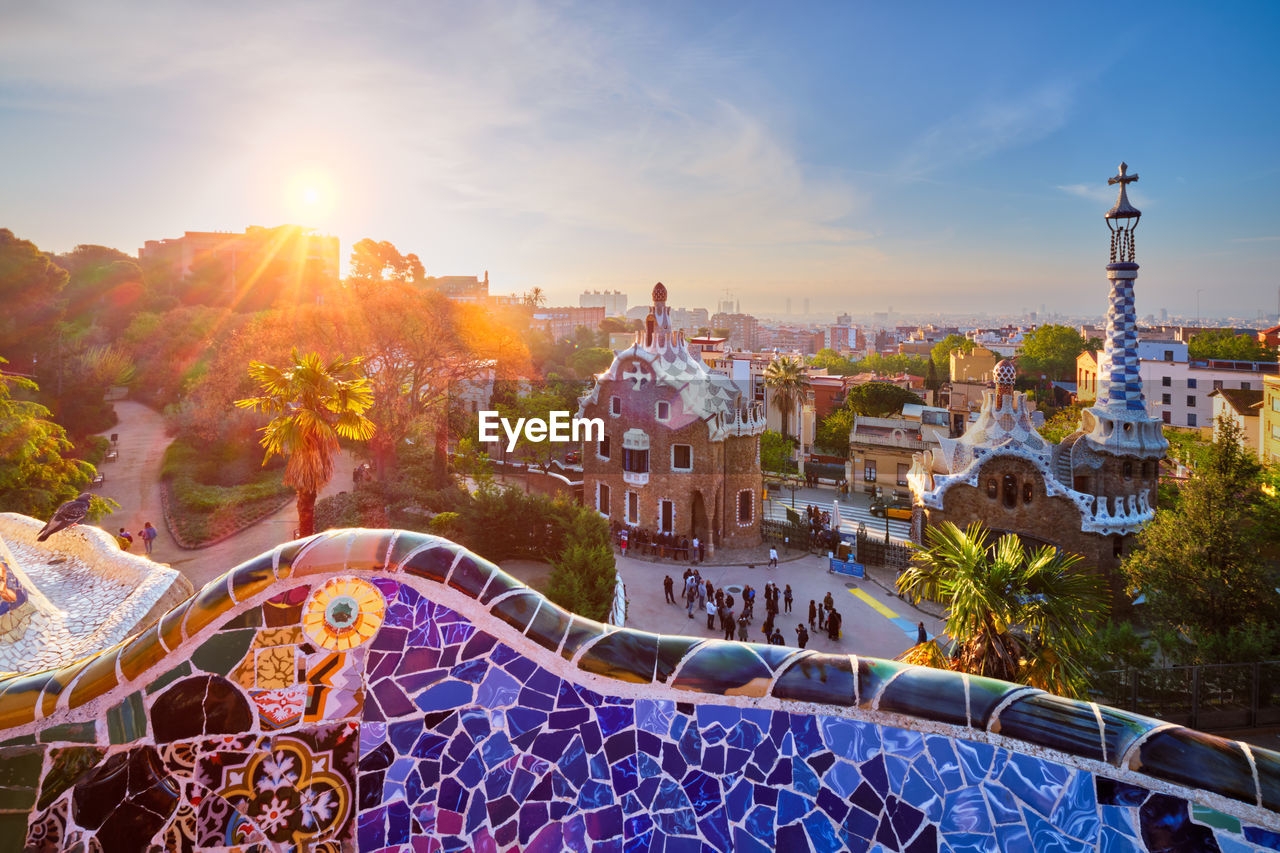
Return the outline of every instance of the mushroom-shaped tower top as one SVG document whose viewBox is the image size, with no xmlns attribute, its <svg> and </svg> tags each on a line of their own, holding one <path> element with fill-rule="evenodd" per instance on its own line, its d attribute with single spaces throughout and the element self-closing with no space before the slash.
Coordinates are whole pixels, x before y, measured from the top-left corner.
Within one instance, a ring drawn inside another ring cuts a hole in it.
<svg viewBox="0 0 1280 853">
<path fill-rule="evenodd" d="M 654 303 L 664 303 L 667 299 L 667 291 L 664 285 L 659 281 L 654 287 L 652 293 L 652 298 Z"/>
<path fill-rule="evenodd" d="M 1012 391 L 1016 378 L 1017 372 L 1016 367 L 1013 361 L 1008 359 L 1003 359 L 994 366 L 993 373 L 997 387 L 1002 390 L 1006 388 Z"/>
</svg>

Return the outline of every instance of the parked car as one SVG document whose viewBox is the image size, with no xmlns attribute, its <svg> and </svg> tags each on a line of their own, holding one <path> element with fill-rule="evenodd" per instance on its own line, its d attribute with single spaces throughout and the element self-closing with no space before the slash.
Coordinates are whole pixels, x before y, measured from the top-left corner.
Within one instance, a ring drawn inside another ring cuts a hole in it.
<svg viewBox="0 0 1280 853">
<path fill-rule="evenodd" d="M 581 464 L 581 455 L 579 451 L 573 450 L 565 452 L 565 463 L 571 465 Z"/>
<path fill-rule="evenodd" d="M 902 520 L 910 520 L 912 516 L 912 504 L 908 501 L 895 499 L 888 501 L 875 501 L 870 508 L 870 513 L 876 517 L 885 517 Z"/>
</svg>

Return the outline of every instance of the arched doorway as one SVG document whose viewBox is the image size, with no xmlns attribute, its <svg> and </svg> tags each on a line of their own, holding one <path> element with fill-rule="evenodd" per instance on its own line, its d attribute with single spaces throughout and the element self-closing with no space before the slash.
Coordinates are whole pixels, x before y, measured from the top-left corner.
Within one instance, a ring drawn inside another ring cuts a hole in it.
<svg viewBox="0 0 1280 853">
<path fill-rule="evenodd" d="M 702 542 L 710 542 L 710 532 L 709 519 L 703 496 L 701 491 L 694 491 L 692 498 L 691 514 L 692 524 L 692 535 L 697 537 Z"/>
</svg>

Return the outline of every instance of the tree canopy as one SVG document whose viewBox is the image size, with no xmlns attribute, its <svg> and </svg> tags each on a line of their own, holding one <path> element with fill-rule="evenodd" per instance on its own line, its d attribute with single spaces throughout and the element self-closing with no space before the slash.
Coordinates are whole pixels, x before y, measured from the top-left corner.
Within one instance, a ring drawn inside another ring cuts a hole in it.
<svg viewBox="0 0 1280 853">
<path fill-rule="evenodd" d="M 0 306 L 0 350 L 11 362 L 15 371 L 27 374 L 35 374 L 37 359 L 49 356 L 51 341 L 56 337 L 55 326 L 63 318 L 64 292 L 68 279 L 67 272 L 55 264 L 31 242 L 17 237 L 8 229 L 0 228 Z"/>
<path fill-rule="evenodd" d="M 418 283 L 424 280 L 424 268 L 416 254 L 402 255 L 390 241 L 377 241 L 365 237 L 353 245 L 350 257 L 350 271 L 349 280 L 353 283 L 380 283 L 385 282 Z"/>
<path fill-rule="evenodd" d="M 1193 336 L 1188 343 L 1188 354 L 1191 359 L 1213 359 L 1247 361 L 1275 361 L 1277 357 L 1277 348 L 1265 346 L 1255 335 L 1236 334 L 1230 330 L 1212 330 L 1199 333 Z"/>
<path fill-rule="evenodd" d="M 1263 490 L 1260 464 L 1242 441 L 1239 427 L 1224 418 L 1213 443 L 1205 449 L 1190 479 L 1182 485 L 1176 507 L 1159 509 L 1154 520 L 1139 534 L 1138 548 L 1124 560 L 1123 569 L 1132 595 L 1146 594 L 1145 610 L 1152 622 L 1188 639 L 1197 647 L 1220 648 L 1220 640 L 1239 628 L 1260 630 L 1280 617 L 1280 595 L 1276 591 L 1275 571 L 1265 555 L 1276 543 L 1275 521 L 1280 504 Z M 1197 662 L 1217 662 L 1204 656 Z"/>
<path fill-rule="evenodd" d="M 887 417 L 899 413 L 906 404 L 923 404 L 923 400 L 912 391 L 893 384 L 882 382 L 871 382 L 851 388 L 846 396 L 845 409 L 856 414 L 874 417 Z"/>
<path fill-rule="evenodd" d="M 38 390 L 33 381 L 0 373 L 0 511 L 10 511 L 47 519 L 62 502 L 72 499 L 87 487 L 94 473 L 93 465 L 70 457 L 72 445 L 63 428 L 49 419 L 50 411 L 37 403 L 14 397 L 14 391 L 33 393 Z M 7 363 L 0 357 L 0 367 Z"/>
<path fill-rule="evenodd" d="M 1018 360 L 1020 369 L 1025 373 L 1036 378 L 1042 375 L 1054 380 L 1073 380 L 1076 370 L 1076 359 L 1085 349 L 1086 341 L 1075 328 L 1063 325 L 1050 324 L 1040 326 L 1025 336 L 1021 353 Z"/>
<path fill-rule="evenodd" d="M 954 333 L 948 335 L 940 341 L 935 344 L 931 351 L 931 358 L 941 376 L 950 376 L 950 353 L 957 348 L 966 353 L 971 352 L 976 346 L 974 341 L 964 336 Z"/>
</svg>

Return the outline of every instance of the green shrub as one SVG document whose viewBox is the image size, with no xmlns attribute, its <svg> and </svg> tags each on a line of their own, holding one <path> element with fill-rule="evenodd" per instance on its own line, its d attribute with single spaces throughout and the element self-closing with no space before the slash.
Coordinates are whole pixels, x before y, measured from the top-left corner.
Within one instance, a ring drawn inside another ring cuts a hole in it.
<svg viewBox="0 0 1280 853">
<path fill-rule="evenodd" d="M 354 492 L 343 492 L 320 499 L 315 505 L 315 528 L 317 532 L 330 529 L 362 527 L 369 528 L 381 528 L 389 526 L 384 509 L 385 505 L 380 492 L 373 488 L 362 488 Z"/>
<path fill-rule="evenodd" d="M 191 545 L 198 545 L 236 531 L 270 514 L 294 492 L 283 484 L 279 467 L 262 469 L 255 464 L 244 464 L 244 447 L 230 443 L 195 446 L 180 438 L 171 443 L 165 454 L 162 466 L 162 477 L 170 495 L 169 510 L 179 538 Z"/>
</svg>

